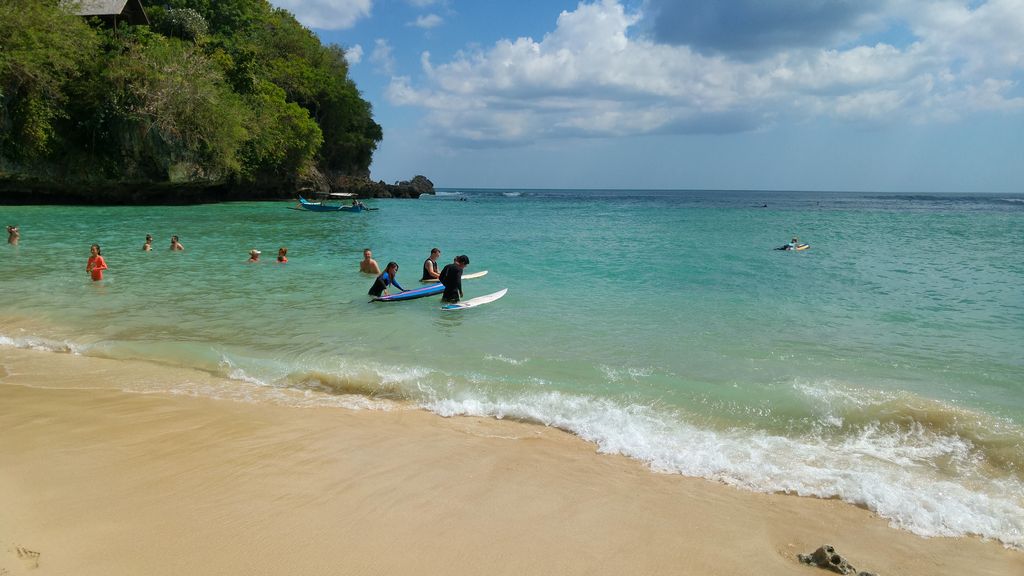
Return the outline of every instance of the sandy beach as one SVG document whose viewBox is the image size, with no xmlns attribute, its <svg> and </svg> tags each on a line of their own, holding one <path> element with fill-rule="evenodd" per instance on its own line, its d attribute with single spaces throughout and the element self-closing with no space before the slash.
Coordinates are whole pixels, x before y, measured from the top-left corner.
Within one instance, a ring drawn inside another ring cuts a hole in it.
<svg viewBox="0 0 1024 576">
<path fill-rule="evenodd" d="M 826 573 L 797 563 L 796 556 L 829 542 L 860 570 L 903 575 L 967 574 L 1004 576 L 1024 573 L 1024 554 L 973 538 L 924 538 L 892 528 L 868 511 L 839 501 L 752 493 L 707 481 L 657 473 L 625 457 L 597 454 L 593 446 L 559 430 L 524 423 L 470 418 L 443 418 L 416 409 L 370 410 L 307 408 L 159 393 L 124 393 L 118 382 L 143 378 L 200 381 L 214 377 L 201 373 L 140 363 L 7 348 L 0 350 L 0 430 L 0 574 L 152 575 L 209 574 L 797 574 Z"/>
</svg>

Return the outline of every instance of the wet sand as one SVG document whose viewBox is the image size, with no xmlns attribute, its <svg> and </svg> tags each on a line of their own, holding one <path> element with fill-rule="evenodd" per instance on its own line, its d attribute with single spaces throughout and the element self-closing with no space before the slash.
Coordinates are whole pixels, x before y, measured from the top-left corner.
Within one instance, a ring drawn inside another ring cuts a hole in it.
<svg viewBox="0 0 1024 576">
<path fill-rule="evenodd" d="M 593 446 L 561 431 L 523 423 L 471 418 L 446 419 L 418 410 L 396 408 L 389 411 L 312 408 L 213 399 L 185 394 L 122 392 L 123 383 L 146 381 L 155 391 L 186 380 L 195 390 L 218 385 L 212 375 L 148 364 L 1 348 L 0 363 L 0 575 L 339 574 L 654 574 L 759 575 L 828 574 L 799 564 L 795 556 L 829 542 L 859 569 L 886 575 L 965 574 L 1003 576 L 1024 573 L 1024 553 L 972 538 L 924 538 L 892 528 L 869 511 L 837 501 L 751 493 L 703 480 L 653 473 L 639 462 L 596 453 Z"/>
</svg>

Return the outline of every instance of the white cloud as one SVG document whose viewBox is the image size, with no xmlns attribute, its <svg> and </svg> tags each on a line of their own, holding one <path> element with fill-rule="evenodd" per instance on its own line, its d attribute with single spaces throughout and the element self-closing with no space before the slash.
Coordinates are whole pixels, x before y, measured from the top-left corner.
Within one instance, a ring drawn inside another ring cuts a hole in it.
<svg viewBox="0 0 1024 576">
<path fill-rule="evenodd" d="M 408 4 L 418 8 L 423 8 L 431 6 L 437 4 L 441 3 L 441 0 L 407 0 Z"/>
<path fill-rule="evenodd" d="M 857 121 L 954 119 L 963 111 L 1021 112 L 1022 98 L 1015 95 L 1024 73 L 1024 0 L 991 0 L 973 8 L 969 1 L 888 0 L 876 3 L 878 12 L 899 25 L 904 42 L 851 42 L 847 39 L 877 33 L 879 17 L 869 14 L 851 20 L 850 27 L 871 21 L 871 30 L 843 29 L 832 35 L 843 39 L 844 45 L 782 47 L 753 59 L 699 53 L 689 46 L 662 44 L 636 33 L 643 14 L 628 12 L 618 0 L 598 0 L 559 14 L 552 31 L 538 41 L 531 38 L 503 39 L 488 48 L 462 52 L 446 63 L 432 63 L 427 52 L 422 57 L 423 85 L 416 88 L 409 78 L 394 79 L 387 95 L 397 104 L 422 106 L 428 110 L 428 121 L 443 136 L 478 143 L 506 144 L 545 138 L 675 132 L 750 130 L 766 122 L 826 115 Z"/>
<path fill-rule="evenodd" d="M 424 29 L 429 29 L 437 27 L 443 23 L 443 19 L 437 14 L 428 14 L 417 17 L 415 21 L 411 22 L 410 25 Z"/>
<path fill-rule="evenodd" d="M 349 47 L 344 50 L 346 60 L 349 65 L 355 65 L 361 62 L 363 55 L 363 49 L 361 45 L 357 44 L 356 45 Z"/>
<path fill-rule="evenodd" d="M 395 61 L 390 43 L 385 39 L 376 39 L 373 51 L 370 56 L 370 61 L 377 66 L 378 71 L 386 75 L 394 75 Z"/>
<path fill-rule="evenodd" d="M 350 29 L 359 19 L 370 16 L 372 8 L 373 0 L 271 0 L 271 4 L 277 7 L 285 9 L 294 14 L 298 21 L 307 27 L 328 30 Z"/>
</svg>

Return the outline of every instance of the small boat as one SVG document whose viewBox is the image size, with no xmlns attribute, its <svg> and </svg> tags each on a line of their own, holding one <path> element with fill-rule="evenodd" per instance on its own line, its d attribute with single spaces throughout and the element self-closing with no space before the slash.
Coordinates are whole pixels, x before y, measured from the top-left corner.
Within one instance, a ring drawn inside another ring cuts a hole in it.
<svg viewBox="0 0 1024 576">
<path fill-rule="evenodd" d="M 348 198 L 352 198 L 355 203 L 351 205 L 339 205 L 327 204 L 322 201 L 310 201 L 299 195 L 299 205 L 296 209 L 318 212 L 360 212 L 370 209 L 354 198 L 356 194 L 346 193 L 328 193 L 326 197 L 339 199 Z"/>
</svg>

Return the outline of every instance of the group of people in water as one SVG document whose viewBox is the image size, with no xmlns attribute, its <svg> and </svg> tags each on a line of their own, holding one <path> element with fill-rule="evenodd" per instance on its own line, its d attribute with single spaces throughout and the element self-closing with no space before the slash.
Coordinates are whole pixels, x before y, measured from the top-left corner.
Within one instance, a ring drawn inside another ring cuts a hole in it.
<svg viewBox="0 0 1024 576">
<path fill-rule="evenodd" d="M 441 254 L 441 249 L 434 247 L 423 264 L 421 282 L 440 282 L 445 288 L 441 300 L 447 303 L 457 303 L 463 296 L 461 281 L 463 272 L 469 264 L 469 258 L 465 255 L 456 256 L 452 262 L 439 270 L 437 261 Z M 360 272 L 377 275 L 368 293 L 376 298 L 386 294 L 388 287 L 393 286 L 402 292 L 406 291 L 397 280 L 399 265 L 393 261 L 389 262 L 382 272 L 372 256 L 372 251 L 368 248 L 363 251 L 363 260 L 359 263 Z M 108 269 L 99 244 L 91 244 L 86 270 L 93 281 L 102 281 L 103 271 Z M 8 244 L 17 245 L 20 239 L 20 232 L 17 225 L 7 225 Z M 185 251 L 178 235 L 171 235 L 169 250 L 174 251 Z M 248 263 L 260 263 L 261 251 L 254 247 L 249 253 Z M 142 251 L 153 251 L 153 235 L 146 234 Z M 287 263 L 287 247 L 279 247 L 277 259 L 277 263 Z"/>
<path fill-rule="evenodd" d="M 170 242 L 170 251 L 184 251 L 183 245 L 181 244 L 177 235 L 172 235 Z M 145 241 L 142 250 L 145 251 L 152 251 L 153 236 L 150 234 L 145 235 Z"/>
<path fill-rule="evenodd" d="M 99 244 L 91 244 L 90 249 L 90 256 L 87 261 L 86 270 L 93 281 L 99 281 L 103 279 L 103 271 L 109 269 L 102 255 L 102 250 Z M 18 225 L 7 225 L 8 244 L 18 246 L 20 239 L 20 231 Z M 181 243 L 178 235 L 171 235 L 169 250 L 174 251 L 185 251 L 184 247 Z M 142 250 L 148 252 L 153 250 L 153 238 L 152 234 L 146 234 Z M 253 248 L 249 253 L 249 263 L 255 263 L 260 261 L 261 250 Z M 278 251 L 277 263 L 287 263 L 287 256 L 288 248 L 280 247 Z"/>
<path fill-rule="evenodd" d="M 461 281 L 463 272 L 469 264 L 469 258 L 465 255 L 456 256 L 453 261 L 439 271 L 437 261 L 441 254 L 441 249 L 434 247 L 423 264 L 421 282 L 439 282 L 445 287 L 441 300 L 446 303 L 456 303 L 463 297 Z M 360 271 L 369 274 L 378 274 L 368 293 L 375 297 L 380 297 L 388 294 L 387 287 L 393 286 L 402 292 L 407 291 L 397 282 L 397 274 L 400 266 L 394 261 L 389 262 L 382 273 L 377 262 L 373 259 L 371 250 L 368 248 L 363 251 L 363 259 L 360 263 Z"/>
</svg>

